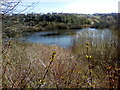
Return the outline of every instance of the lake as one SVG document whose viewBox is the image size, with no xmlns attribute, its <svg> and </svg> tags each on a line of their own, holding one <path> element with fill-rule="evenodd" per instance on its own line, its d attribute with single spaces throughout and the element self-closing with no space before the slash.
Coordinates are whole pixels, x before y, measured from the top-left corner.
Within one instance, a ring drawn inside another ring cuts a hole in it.
<svg viewBox="0 0 120 90">
<path fill-rule="evenodd" d="M 99 29 L 89 28 L 85 28 L 83 29 L 73 29 L 75 30 L 69 29 L 61 30 L 57 30 L 43 31 L 34 33 L 28 36 L 25 36 L 19 39 L 20 40 L 24 41 L 25 42 L 39 43 L 44 44 L 52 45 L 54 44 L 64 48 L 68 48 L 73 46 L 73 45 L 81 40 L 96 39 L 91 42 L 94 43 L 94 41 L 98 43 L 99 43 L 99 40 L 105 40 L 107 38 L 111 38 L 113 36 L 111 31 L 108 29 Z"/>
</svg>

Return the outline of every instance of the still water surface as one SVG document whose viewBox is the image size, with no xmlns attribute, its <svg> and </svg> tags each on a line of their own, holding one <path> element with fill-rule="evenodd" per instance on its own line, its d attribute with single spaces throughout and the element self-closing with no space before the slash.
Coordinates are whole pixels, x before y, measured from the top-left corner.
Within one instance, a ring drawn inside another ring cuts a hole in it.
<svg viewBox="0 0 120 90">
<path fill-rule="evenodd" d="M 24 37 L 20 38 L 20 40 L 27 42 L 37 43 L 46 44 L 51 44 L 49 45 L 53 44 L 66 48 L 68 48 L 72 46 L 74 46 L 72 45 L 76 43 L 81 39 L 87 39 L 91 38 L 95 39 L 99 39 L 103 40 L 107 38 L 110 38 L 112 35 L 111 31 L 108 29 L 104 29 L 100 30 L 100 29 L 89 28 L 86 28 L 82 29 L 76 29 L 72 30 L 68 29 L 64 30 L 57 30 L 47 31 L 43 31 L 31 34 L 31 35 Z"/>
</svg>

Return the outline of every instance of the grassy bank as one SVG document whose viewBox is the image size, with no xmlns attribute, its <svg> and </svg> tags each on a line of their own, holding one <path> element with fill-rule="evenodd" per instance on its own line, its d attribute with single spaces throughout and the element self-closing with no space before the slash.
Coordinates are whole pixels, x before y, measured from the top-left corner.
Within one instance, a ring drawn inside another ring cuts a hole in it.
<svg viewBox="0 0 120 90">
<path fill-rule="evenodd" d="M 2 82 L 4 89 L 5 87 L 8 88 L 12 87 L 16 88 L 31 87 L 37 88 L 35 87 L 41 87 L 39 86 L 42 80 L 45 81 L 46 85 L 45 83 L 44 87 L 56 87 L 56 83 L 58 83 L 64 73 L 65 75 L 67 70 L 72 68 L 72 66 L 71 65 L 75 63 L 73 59 L 73 57 L 71 53 L 67 53 L 70 51 L 66 50 L 62 50 L 64 49 L 59 47 L 53 45 L 53 46 L 44 45 L 38 44 L 29 44 L 11 41 L 8 41 L 3 47 L 3 74 L 2 76 L 3 80 L 3 84 Z M 43 80 L 43 76 L 44 76 L 46 71 L 48 68 L 49 67 L 47 74 Z M 53 51 L 56 52 L 55 56 L 56 57 L 52 58 Z M 52 60 L 53 58 L 54 60 L 50 66 L 49 64 Z M 69 61 L 66 60 L 70 59 L 69 60 Z"/>
<path fill-rule="evenodd" d="M 81 44 L 82 46 L 72 48 L 68 50 L 69 49 L 64 49 L 55 45 L 45 45 L 39 44 L 25 43 L 12 41 L 8 41 L 10 42 L 3 43 L 3 64 L 2 62 L 3 67 L 2 82 L 3 88 L 31 88 L 29 87 L 36 88 L 86 88 L 116 88 L 118 84 L 118 75 L 118 67 L 112 60 L 116 58 L 115 54 L 114 53 L 114 57 L 108 57 L 108 54 L 109 50 L 104 53 L 106 55 L 97 55 L 102 53 L 99 53 L 99 47 L 95 49 L 94 45 L 91 46 L 91 43 L 88 41 L 87 43 L 86 41 Z M 112 48 L 114 49 L 113 54 L 116 48 Z M 104 56 L 104 59 L 100 59 Z M 86 49 L 90 48 L 89 49 L 89 50 Z M 73 51 L 76 50 L 78 51 Z"/>
</svg>

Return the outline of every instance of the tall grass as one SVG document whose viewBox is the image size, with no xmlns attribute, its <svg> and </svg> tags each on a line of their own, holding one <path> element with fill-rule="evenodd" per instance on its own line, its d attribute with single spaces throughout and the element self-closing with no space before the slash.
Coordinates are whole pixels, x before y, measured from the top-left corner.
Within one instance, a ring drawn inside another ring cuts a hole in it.
<svg viewBox="0 0 120 90">
<path fill-rule="evenodd" d="M 101 85 L 101 87 L 108 88 L 117 88 L 118 86 L 119 72 L 118 53 L 119 52 L 118 48 L 119 44 L 118 45 L 119 39 L 119 37 L 113 33 L 112 34 L 112 30 L 111 32 L 107 32 L 107 30 L 105 31 L 100 31 L 104 33 L 100 35 L 102 36 L 97 35 L 97 30 L 96 32 L 94 31 L 84 31 L 79 34 L 79 38 L 77 40 L 78 43 L 74 46 L 74 52 L 75 52 L 79 55 L 81 56 L 81 60 L 85 60 L 84 56 L 88 54 L 89 52 L 89 56 L 90 54 L 92 58 L 90 59 L 89 60 L 90 63 L 88 64 L 91 64 L 92 68 L 92 74 L 91 72 L 92 78 L 92 83 L 96 82 L 94 81 L 96 80 L 100 80 L 100 83 L 105 85 Z M 85 42 L 89 42 L 89 47 L 87 46 L 85 46 Z M 89 48 L 89 50 L 86 50 L 86 48 Z M 119 33 L 119 32 L 120 31 L 116 32 Z M 98 37 L 95 37 L 96 36 Z"/>
<path fill-rule="evenodd" d="M 74 46 L 72 51 L 64 49 L 65 50 L 59 48 L 55 46 L 48 46 L 42 45 L 44 46 L 38 47 L 41 45 L 24 43 L 13 41 L 4 42 L 3 44 L 2 55 L 3 60 L 2 65 L 2 84 L 3 88 L 116 88 L 118 87 L 119 71 L 119 67 L 117 59 L 118 59 L 118 37 L 112 33 L 108 32 L 104 32 L 103 36 L 94 37 L 94 34 L 97 34 L 97 32 L 86 32 L 86 31 L 80 33 L 75 41 L 76 42 Z"/>
<path fill-rule="evenodd" d="M 39 60 L 35 60 L 35 57 L 33 61 L 33 57 L 36 55 L 31 56 L 26 53 L 26 49 L 27 45 L 26 44 L 22 45 L 19 43 L 11 41 L 10 41 L 8 42 L 7 42 L 3 48 L 3 64 L 2 62 L 3 67 L 2 82 L 3 87 L 8 88 L 24 88 L 28 86 L 36 87 L 36 86 L 39 81 L 38 82 L 39 78 L 43 75 L 41 75 L 43 68 L 40 63 L 41 62 L 36 62 Z"/>
</svg>

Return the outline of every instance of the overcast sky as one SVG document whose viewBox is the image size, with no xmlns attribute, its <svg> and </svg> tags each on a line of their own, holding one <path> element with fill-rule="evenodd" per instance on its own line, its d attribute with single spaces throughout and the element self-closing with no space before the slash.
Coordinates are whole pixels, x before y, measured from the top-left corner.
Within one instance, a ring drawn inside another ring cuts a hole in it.
<svg viewBox="0 0 120 90">
<path fill-rule="evenodd" d="M 34 8 L 32 8 L 27 11 L 24 12 L 31 13 L 29 12 L 42 13 L 46 13 L 51 12 L 49 13 L 56 12 L 71 13 L 82 13 L 86 14 L 101 13 L 117 13 L 118 11 L 118 3 L 120 0 L 21 0 L 24 2 L 21 4 L 27 5 L 33 2 L 38 2 L 38 1 L 40 2 L 36 4 L 35 3 Z M 18 7 L 21 8 L 23 7 Z"/>
</svg>

